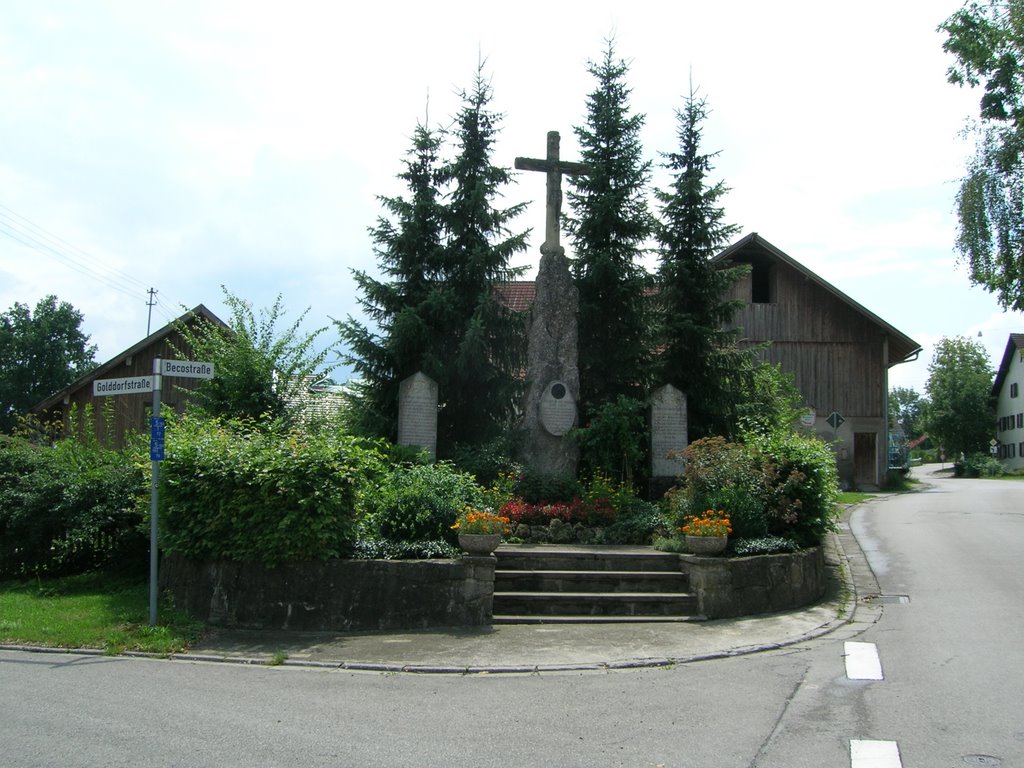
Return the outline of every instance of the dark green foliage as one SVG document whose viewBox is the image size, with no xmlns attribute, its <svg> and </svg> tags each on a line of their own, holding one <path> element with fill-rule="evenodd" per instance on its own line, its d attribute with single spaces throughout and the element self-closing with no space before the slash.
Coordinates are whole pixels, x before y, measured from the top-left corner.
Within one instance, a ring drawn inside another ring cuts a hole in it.
<svg viewBox="0 0 1024 768">
<path fill-rule="evenodd" d="M 529 503 L 534 504 L 549 502 L 568 502 L 579 496 L 581 491 L 580 484 L 574 476 L 565 474 L 545 473 L 530 469 L 526 469 L 516 480 L 514 488 L 514 495 Z"/>
<path fill-rule="evenodd" d="M 314 351 L 316 340 L 327 328 L 322 328 L 311 333 L 302 333 L 299 329 L 308 310 L 283 331 L 277 325 L 285 314 L 281 296 L 277 297 L 273 306 L 254 315 L 251 304 L 231 294 L 222 286 L 225 304 L 232 310 L 228 328 L 202 319 L 193 325 L 182 324 L 181 331 L 196 359 L 214 363 L 216 377 L 203 381 L 190 398 L 189 405 L 207 417 L 233 419 L 248 419 L 265 422 L 289 416 L 290 404 L 301 401 L 300 394 L 313 380 L 321 378 L 335 366 L 324 365 L 331 350 Z"/>
<path fill-rule="evenodd" d="M 385 280 L 377 280 L 357 272 L 363 310 L 376 328 L 370 329 L 351 318 L 337 326 L 350 351 L 345 357 L 362 379 L 354 388 L 352 423 L 360 432 L 392 438 L 396 437 L 398 383 L 421 370 L 439 386 L 438 453 L 451 457 L 454 445 L 485 441 L 499 435 L 511 420 L 522 383 L 514 376 L 524 365 L 525 338 L 522 320 L 498 302 L 494 287 L 514 279 L 520 272 L 510 266 L 511 259 L 526 248 L 526 233 L 512 234 L 509 227 L 525 206 L 497 207 L 496 202 L 511 179 L 510 171 L 491 162 L 501 117 L 489 109 L 493 91 L 479 70 L 471 90 L 462 93 L 463 103 L 451 131 L 455 157 L 442 163 L 438 134 L 418 126 L 405 171 L 399 176 L 409 187 L 408 198 L 381 198 L 390 218 L 382 217 L 371 233 Z"/>
<path fill-rule="evenodd" d="M 781 365 L 764 362 L 753 362 L 745 368 L 739 371 L 729 386 L 735 394 L 735 424 L 733 428 L 740 437 L 786 433 L 792 431 L 802 415 L 807 412 L 802 395 L 796 385 L 793 375 L 782 370 Z"/>
<path fill-rule="evenodd" d="M 458 538 L 452 527 L 460 511 L 467 505 L 478 507 L 483 506 L 483 492 L 471 475 L 460 472 L 445 462 L 431 465 L 396 466 L 365 487 L 360 494 L 360 508 L 365 517 L 362 528 L 366 537 L 411 543 L 433 540 L 443 540 L 453 544 Z"/>
<path fill-rule="evenodd" d="M 820 543 L 825 533 L 834 529 L 837 512 L 838 481 L 834 455 L 829 447 L 817 439 L 791 433 L 780 433 L 767 436 L 751 436 L 748 444 L 730 443 L 721 437 L 707 438 L 692 443 L 686 450 L 685 488 L 672 496 L 670 507 L 680 521 L 684 515 L 698 514 L 708 509 L 723 510 L 730 515 L 734 538 L 758 538 L 773 535 L 791 539 L 804 546 Z"/>
<path fill-rule="evenodd" d="M 96 347 L 88 344 L 89 338 L 80 329 L 84 317 L 67 302 L 59 302 L 55 296 L 49 295 L 37 302 L 33 311 L 25 304 L 16 303 L 0 316 L 0 433 L 9 433 L 15 426 L 19 416 L 26 414 L 30 407 L 60 390 L 94 368 Z"/>
<path fill-rule="evenodd" d="M 286 561 L 321 560 L 340 556 L 355 540 L 359 516 L 356 500 L 358 486 L 382 471 L 381 456 L 372 445 L 355 438 L 324 431 L 256 427 L 249 421 L 185 418 L 167 428 L 167 458 L 162 464 L 162 546 L 193 560 L 255 561 L 271 567 Z"/>
<path fill-rule="evenodd" d="M 645 545 L 650 544 L 656 535 L 663 535 L 672 528 L 671 520 L 661 505 L 633 498 L 628 504 L 620 505 L 615 521 L 603 530 L 603 544 L 626 544 Z"/>
<path fill-rule="evenodd" d="M 52 574 L 75 573 L 112 565 L 144 568 L 148 540 L 144 527 L 148 498 L 146 481 L 142 463 L 133 460 L 130 455 L 71 440 L 64 440 L 51 447 L 33 445 L 19 439 L 1 439 L 0 444 L 0 576 L 14 576 L 43 572 Z"/>
<path fill-rule="evenodd" d="M 1024 13 L 1024 4 L 1019 0 L 996 0 L 984 4 L 971 0 L 938 27 L 948 35 L 942 48 L 956 57 L 956 63 L 948 69 L 948 78 L 951 83 L 973 87 L 985 84 L 978 111 L 980 120 L 976 127 L 977 147 L 957 195 L 958 232 L 957 248 L 969 267 L 971 280 L 993 292 L 1004 309 L 1024 310 L 1024 158 Z"/>
<path fill-rule="evenodd" d="M 966 456 L 963 460 L 957 461 L 954 466 L 954 473 L 956 477 L 978 478 L 983 477 L 998 477 L 1004 474 L 1005 470 L 1001 462 L 990 454 L 982 452 L 977 452 Z"/>
<path fill-rule="evenodd" d="M 644 396 L 649 368 L 651 344 L 648 298 L 652 281 L 639 261 L 653 224 L 647 205 L 647 187 L 651 162 L 644 160 L 640 137 L 644 115 L 631 115 L 628 102 L 630 91 L 625 82 L 629 65 L 616 57 L 610 40 L 602 60 L 588 67 L 598 84 L 587 99 L 587 124 L 574 128 L 589 175 L 571 176 L 571 188 L 567 196 L 572 211 L 566 222 L 575 253 L 573 272 L 579 295 L 578 334 L 578 363 L 581 388 L 581 407 L 585 416 L 620 395 L 639 399 Z"/>
<path fill-rule="evenodd" d="M 995 413 L 991 392 L 993 373 L 987 352 L 982 344 L 964 337 L 941 339 L 935 347 L 926 385 L 929 403 L 925 413 L 925 428 L 946 450 L 946 455 L 953 458 L 962 453 L 968 454 L 985 450 L 992 435 Z"/>
<path fill-rule="evenodd" d="M 596 408 L 586 426 L 572 431 L 569 436 L 580 446 L 581 466 L 589 474 L 601 474 L 630 486 L 635 486 L 642 480 L 647 468 L 650 437 L 645 404 L 637 400 L 620 395 L 614 399 Z"/>
<path fill-rule="evenodd" d="M 476 444 L 457 444 L 452 451 L 451 461 L 461 470 L 472 474 L 479 484 L 486 487 L 492 485 L 502 473 L 520 474 L 521 469 L 512 457 L 516 455 L 516 433 L 508 432 L 484 443 Z"/>
<path fill-rule="evenodd" d="M 738 231 L 738 226 L 725 224 L 721 201 L 728 190 L 722 181 L 712 185 L 708 181 L 714 155 L 701 153 L 702 124 L 708 115 L 705 99 L 698 99 L 692 90 L 681 111 L 677 111 L 679 151 L 665 154 L 664 166 L 673 175 L 670 188 L 656 192 L 661 214 L 655 232 L 658 241 L 659 263 L 655 304 L 658 353 L 655 366 L 657 382 L 669 383 L 687 393 L 691 435 L 698 436 L 727 432 L 736 413 L 728 385 L 738 371 L 749 367 L 750 352 L 735 348 L 738 331 L 726 329 L 742 302 L 726 300 L 727 289 L 743 274 L 744 268 L 716 266 L 712 260 Z"/>
<path fill-rule="evenodd" d="M 736 556 L 746 556 L 763 555 L 795 552 L 799 550 L 799 545 L 791 539 L 777 536 L 764 536 L 766 537 L 730 540 L 729 551 Z"/>
</svg>

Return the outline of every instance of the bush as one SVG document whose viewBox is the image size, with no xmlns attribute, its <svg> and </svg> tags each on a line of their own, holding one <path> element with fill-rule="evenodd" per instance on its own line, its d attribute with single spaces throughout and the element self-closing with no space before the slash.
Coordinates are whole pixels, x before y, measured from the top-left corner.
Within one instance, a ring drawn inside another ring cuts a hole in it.
<svg viewBox="0 0 1024 768">
<path fill-rule="evenodd" d="M 458 548 L 443 540 L 432 540 L 413 542 L 398 542 L 379 539 L 361 539 L 356 540 L 350 554 L 353 559 L 372 559 L 393 560 L 416 559 L 451 559 L 459 557 L 461 553 Z"/>
<path fill-rule="evenodd" d="M 166 458 L 162 463 L 162 545 L 190 559 L 209 560 L 254 561 L 271 567 L 286 561 L 321 560 L 340 556 L 355 540 L 359 515 L 356 500 L 357 488 L 371 477 L 382 473 L 381 457 L 374 445 L 353 437 L 280 427 L 255 429 L 251 422 L 185 418 L 168 428 Z"/>
<path fill-rule="evenodd" d="M 791 433 L 777 433 L 769 435 L 750 435 L 747 444 L 726 442 L 722 437 L 707 438 L 694 442 L 686 449 L 685 488 L 669 496 L 670 509 L 677 521 L 688 515 L 699 514 L 707 509 L 722 510 L 730 514 L 734 537 L 756 539 L 771 535 L 789 538 L 804 546 L 819 543 L 826 532 L 834 529 L 837 514 L 838 482 L 834 457 L 829 447 L 817 439 Z"/>
<path fill-rule="evenodd" d="M 73 574 L 111 565 L 144 568 L 148 539 L 145 522 L 149 496 L 143 462 L 134 462 L 129 454 L 71 440 L 63 440 L 52 446 L 37 446 L 19 439 L 0 439 L 0 576 L 18 576 L 32 573 Z"/>
<path fill-rule="evenodd" d="M 515 495 L 530 503 L 567 502 L 580 496 L 580 488 L 577 480 L 573 475 L 540 472 L 533 470 L 525 470 L 516 480 L 514 489 Z"/>
<path fill-rule="evenodd" d="M 1004 469 L 1001 463 L 989 454 L 978 452 L 969 455 L 955 464 L 954 471 L 955 476 L 972 478 L 987 477 L 997 477 L 1004 474 Z"/>
<path fill-rule="evenodd" d="M 634 498 L 629 504 L 620 508 L 615 521 L 604 530 L 603 543 L 612 544 L 651 544 L 656 535 L 666 533 L 673 526 L 663 507 L 658 504 Z"/>
<path fill-rule="evenodd" d="M 472 475 L 458 471 L 452 464 L 441 462 L 433 465 L 418 465 L 394 467 L 375 482 L 364 487 L 360 495 L 360 505 L 365 515 L 363 530 L 368 537 L 408 543 L 426 540 L 442 540 L 454 543 L 458 538 L 451 528 L 459 512 L 467 505 L 485 507 L 483 491 L 476 483 Z"/>
<path fill-rule="evenodd" d="M 799 550 L 799 545 L 791 539 L 775 536 L 767 536 L 754 539 L 737 539 L 730 542 L 729 549 L 735 556 L 748 556 L 795 552 Z"/>
</svg>

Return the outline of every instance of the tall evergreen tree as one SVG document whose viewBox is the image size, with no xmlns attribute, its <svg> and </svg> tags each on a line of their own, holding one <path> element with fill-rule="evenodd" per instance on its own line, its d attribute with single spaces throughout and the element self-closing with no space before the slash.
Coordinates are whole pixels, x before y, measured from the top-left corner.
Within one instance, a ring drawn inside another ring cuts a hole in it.
<svg viewBox="0 0 1024 768">
<path fill-rule="evenodd" d="M 724 268 L 713 265 L 712 258 L 738 233 L 738 226 L 725 223 L 721 200 L 728 190 L 722 181 L 712 184 L 708 180 L 715 154 L 701 152 L 702 126 L 708 113 L 705 99 L 697 97 L 692 89 L 681 110 L 677 111 L 679 151 L 664 154 L 664 166 L 672 175 L 669 189 L 656 191 L 661 216 L 655 231 L 659 249 L 658 289 L 656 293 L 658 354 L 655 368 L 658 380 L 672 384 L 688 394 L 691 430 L 697 436 L 730 433 L 726 421 L 735 415 L 730 393 L 736 390 L 730 385 L 741 372 L 750 370 L 749 353 L 735 349 L 736 332 L 726 329 L 741 304 L 727 299 L 728 288 L 742 275 L 743 267 Z"/>
<path fill-rule="evenodd" d="M 441 174 L 450 187 L 445 210 L 447 238 L 445 286 L 453 319 L 444 346 L 447 363 L 443 378 L 439 379 L 441 403 L 438 428 L 439 445 L 474 442 L 495 435 L 513 417 L 521 386 L 518 376 L 525 363 L 525 337 L 521 319 L 497 301 L 495 285 L 514 279 L 521 271 L 510 266 L 514 254 L 525 251 L 527 232 L 512 234 L 509 223 L 524 211 L 525 203 L 501 209 L 495 203 L 512 179 L 510 168 L 494 166 L 492 158 L 502 116 L 491 110 L 492 88 L 483 75 L 481 63 L 471 90 L 462 92 L 462 104 L 453 129 L 456 154 Z"/>
<path fill-rule="evenodd" d="M 652 218 L 647 207 L 646 188 L 650 175 L 650 161 L 644 161 L 639 135 L 645 116 L 631 114 L 628 101 L 631 91 L 625 82 L 629 64 L 616 58 L 613 41 L 609 41 L 602 62 L 589 64 L 589 72 L 597 79 L 597 86 L 587 99 L 587 125 L 575 128 L 583 161 L 590 167 L 589 175 L 572 177 L 568 195 L 571 211 L 566 223 L 575 252 L 573 271 L 579 292 L 578 355 L 582 407 L 587 415 L 621 395 L 638 398 L 644 395 L 651 349 L 647 304 L 650 277 L 639 262 L 644 243 L 651 234 Z"/>
<path fill-rule="evenodd" d="M 525 206 L 495 207 L 503 187 L 511 181 L 511 171 L 491 163 L 501 116 L 488 109 L 493 91 L 479 69 L 472 89 L 462 92 L 462 105 L 450 130 L 455 156 L 448 162 L 440 160 L 441 137 L 424 126 L 418 126 L 401 178 L 409 188 L 407 197 L 381 197 L 386 213 L 370 231 L 383 276 L 379 281 L 363 272 L 355 272 L 362 307 L 373 329 L 350 317 L 337 325 L 349 351 L 345 358 L 361 379 L 353 388 L 352 426 L 364 433 L 396 438 L 398 383 L 420 369 L 439 384 L 438 452 L 447 456 L 456 443 L 472 443 L 492 437 L 507 423 L 517 402 L 517 374 L 523 366 L 525 344 L 521 320 L 498 302 L 494 287 L 515 278 L 519 272 L 509 266 L 513 255 L 526 248 L 526 233 L 510 234 L 509 225 Z"/>
<path fill-rule="evenodd" d="M 397 176 L 407 184 L 408 197 L 379 197 L 387 215 L 381 215 L 370 233 L 383 278 L 379 280 L 362 271 L 354 271 L 361 307 L 376 329 L 371 329 L 351 317 L 344 321 L 335 321 L 348 352 L 344 358 L 360 378 L 354 386 L 351 413 L 352 427 L 362 433 L 396 439 L 398 386 L 403 379 L 421 370 L 437 380 L 448 354 L 440 337 L 446 320 L 444 308 L 445 244 L 445 216 L 441 198 L 439 159 L 442 137 L 435 131 L 420 123 L 415 130 L 411 147 L 404 162 L 405 169 Z"/>
</svg>

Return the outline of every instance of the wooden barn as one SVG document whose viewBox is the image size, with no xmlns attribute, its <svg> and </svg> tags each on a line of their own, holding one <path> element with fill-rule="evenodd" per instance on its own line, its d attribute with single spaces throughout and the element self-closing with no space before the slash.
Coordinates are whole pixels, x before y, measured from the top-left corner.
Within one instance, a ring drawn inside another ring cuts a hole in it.
<svg viewBox="0 0 1024 768">
<path fill-rule="evenodd" d="M 825 440 L 835 442 L 839 472 L 846 486 L 877 487 L 884 481 L 888 466 L 888 370 L 895 365 L 917 359 L 921 346 L 755 233 L 750 234 L 721 253 L 715 261 L 750 265 L 749 275 L 734 286 L 732 296 L 745 302 L 734 323 L 741 329 L 743 343 L 768 345 L 763 357 L 794 376 L 797 385 L 814 414 L 813 429 Z"/>
<path fill-rule="evenodd" d="M 202 304 L 196 307 L 35 406 L 31 411 L 47 424 L 59 425 L 65 435 L 71 430 L 71 412 L 81 415 L 91 410 L 93 417 L 87 425 L 82 418 L 76 418 L 79 431 L 88 428 L 102 444 L 117 448 L 123 447 L 126 435 L 133 431 L 147 433 L 149 416 L 153 405 L 152 393 L 111 396 L 94 396 L 93 381 L 100 379 L 136 377 L 153 374 L 153 359 L 191 359 L 191 350 L 180 331 L 181 326 L 205 320 L 224 327 L 223 322 Z M 201 383 L 200 379 L 165 377 L 161 394 L 162 408 L 181 411 L 190 391 Z"/>
</svg>

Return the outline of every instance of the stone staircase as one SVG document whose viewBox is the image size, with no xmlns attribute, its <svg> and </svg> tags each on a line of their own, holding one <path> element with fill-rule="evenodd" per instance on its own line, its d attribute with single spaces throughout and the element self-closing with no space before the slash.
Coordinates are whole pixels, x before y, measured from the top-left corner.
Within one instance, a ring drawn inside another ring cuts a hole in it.
<svg viewBox="0 0 1024 768">
<path fill-rule="evenodd" d="M 494 624 L 529 623 L 578 623 L 673 622 L 694 620 L 697 609 L 696 597 L 688 593 L 688 577 L 681 569 L 678 555 L 659 552 L 648 547 L 603 546 L 503 545 L 494 553 L 497 559 L 493 604 Z"/>
</svg>

